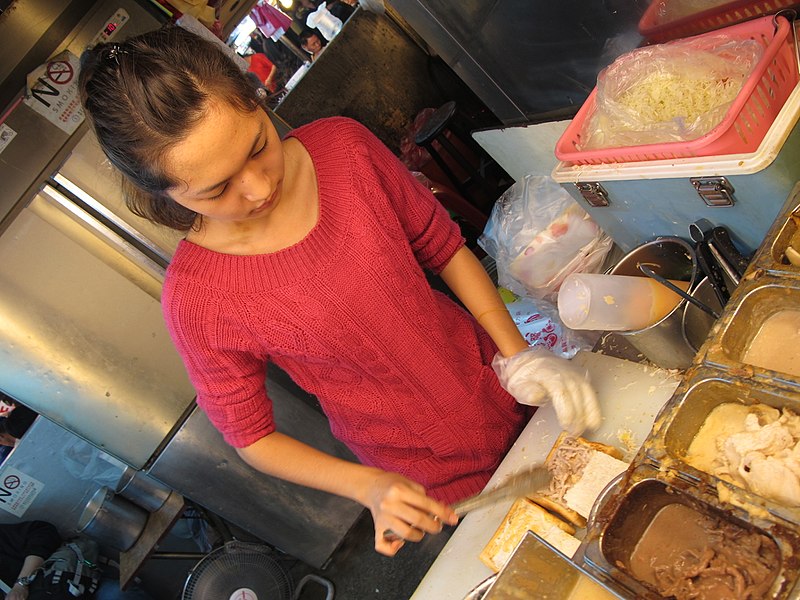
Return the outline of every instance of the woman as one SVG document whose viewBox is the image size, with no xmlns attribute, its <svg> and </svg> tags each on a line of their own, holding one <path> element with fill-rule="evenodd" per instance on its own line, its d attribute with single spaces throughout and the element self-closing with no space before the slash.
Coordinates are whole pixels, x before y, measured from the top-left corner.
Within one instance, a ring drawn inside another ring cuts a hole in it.
<svg viewBox="0 0 800 600">
<path fill-rule="evenodd" d="M 168 328 L 197 392 L 197 403 L 245 461 L 262 472 L 356 500 L 372 511 L 376 551 L 393 556 L 406 540 L 415 541 L 458 520 L 447 504 L 480 491 L 526 423 L 528 413 L 502 385 L 526 405 L 552 400 L 564 423 L 576 431 L 600 422 L 596 399 L 583 374 L 548 351 L 528 348 L 482 266 L 471 253 L 449 215 L 386 147 L 357 122 L 341 118 L 323 119 L 299 128 L 282 141 L 243 74 L 213 45 L 182 29 L 170 27 L 116 44 L 101 44 L 83 54 L 80 82 L 82 100 L 104 152 L 128 181 L 128 203 L 135 213 L 185 232 L 167 272 L 161 301 Z M 265 383 L 265 366 L 271 360 L 319 400 L 334 433 L 355 453 L 361 465 L 332 457 L 276 431 Z M 424 269 L 439 273 L 469 312 L 429 286 Z"/>
</svg>

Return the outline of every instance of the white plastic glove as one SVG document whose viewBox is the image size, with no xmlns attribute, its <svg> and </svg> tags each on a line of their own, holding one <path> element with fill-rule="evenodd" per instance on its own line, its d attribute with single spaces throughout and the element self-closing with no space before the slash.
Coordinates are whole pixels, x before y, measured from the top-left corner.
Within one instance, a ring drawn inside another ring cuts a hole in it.
<svg viewBox="0 0 800 600">
<path fill-rule="evenodd" d="M 587 429 L 595 429 L 600 426 L 601 416 L 595 393 L 588 380 L 588 374 L 583 373 L 566 359 L 557 356 L 545 348 L 530 347 L 512 356 L 507 358 L 498 353 L 494 357 L 492 364 L 502 386 L 521 404 L 540 406 L 552 401 L 560 426 L 573 435 L 579 435 Z"/>
</svg>

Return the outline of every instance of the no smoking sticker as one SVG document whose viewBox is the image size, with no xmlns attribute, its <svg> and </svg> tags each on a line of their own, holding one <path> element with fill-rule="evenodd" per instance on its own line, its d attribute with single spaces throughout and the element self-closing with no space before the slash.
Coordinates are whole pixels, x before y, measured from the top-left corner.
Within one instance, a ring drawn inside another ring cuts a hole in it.
<svg viewBox="0 0 800 600">
<path fill-rule="evenodd" d="M 11 142 L 16 135 L 16 131 L 15 131 L 5 124 L 0 124 L 0 152 L 2 152 Z"/>
<path fill-rule="evenodd" d="M 53 61 L 47 64 L 46 74 L 48 79 L 55 84 L 60 85 L 66 85 L 70 83 L 74 76 L 74 70 L 72 66 L 68 61 Z"/>
<path fill-rule="evenodd" d="M 75 130 L 84 120 L 84 114 L 80 102 L 77 81 L 77 75 L 79 68 L 79 59 L 73 54 L 68 51 L 64 51 L 53 59 L 31 72 L 27 78 L 27 91 L 25 104 L 57 126 L 68 134 L 72 134 Z"/>
<path fill-rule="evenodd" d="M 43 488 L 43 484 L 34 478 L 12 467 L 6 467 L 0 471 L 0 508 L 18 517 L 22 517 Z"/>
</svg>

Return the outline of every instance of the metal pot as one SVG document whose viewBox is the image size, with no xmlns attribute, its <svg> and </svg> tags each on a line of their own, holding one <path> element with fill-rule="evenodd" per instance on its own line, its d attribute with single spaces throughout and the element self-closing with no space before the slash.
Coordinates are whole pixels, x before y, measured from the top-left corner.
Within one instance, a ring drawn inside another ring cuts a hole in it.
<svg viewBox="0 0 800 600">
<path fill-rule="evenodd" d="M 160 509 L 169 497 L 171 490 L 141 471 L 128 467 L 123 472 L 116 486 L 116 493 L 131 501 L 150 512 L 154 512 Z"/>
<path fill-rule="evenodd" d="M 95 539 L 100 543 L 111 547 L 122 552 L 129 550 L 142 534 L 148 518 L 148 512 L 139 506 L 124 498 L 116 495 L 108 488 L 102 487 L 95 493 L 87 504 L 78 522 L 78 531 Z"/>
<path fill-rule="evenodd" d="M 645 264 L 657 274 L 668 279 L 690 281 L 690 291 L 696 282 L 698 271 L 696 256 L 693 249 L 689 243 L 678 237 L 662 237 L 635 248 L 624 256 L 608 273 L 618 275 L 643 276 L 638 267 L 640 263 Z M 684 338 L 682 324 L 683 308 L 687 301 L 681 299 L 672 311 L 658 322 L 646 328 L 634 331 L 618 332 L 648 359 L 658 366 L 668 369 L 684 369 L 690 366 L 695 353 Z"/>
<path fill-rule="evenodd" d="M 715 321 L 714 317 L 692 304 L 687 302 L 684 307 L 682 319 L 682 328 L 685 341 L 696 353 L 706 340 L 709 332 Z M 704 277 L 692 292 L 692 296 L 704 303 L 718 313 L 722 312 L 723 308 L 714 292 L 709 279 Z"/>
</svg>

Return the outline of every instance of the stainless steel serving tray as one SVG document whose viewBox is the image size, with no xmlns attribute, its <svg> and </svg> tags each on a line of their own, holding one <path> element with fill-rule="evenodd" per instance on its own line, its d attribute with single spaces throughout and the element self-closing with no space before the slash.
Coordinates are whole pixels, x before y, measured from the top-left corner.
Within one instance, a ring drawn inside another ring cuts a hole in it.
<svg viewBox="0 0 800 600">
<path fill-rule="evenodd" d="M 763 272 L 781 277 L 800 278 L 800 268 L 790 264 L 785 255 L 786 247 L 800 235 L 797 222 L 791 215 L 800 216 L 800 183 L 795 185 L 792 193 L 787 200 L 778 216 L 768 231 L 763 242 L 756 251 L 751 262 L 749 270 L 755 273 Z"/>
<path fill-rule="evenodd" d="M 796 558 L 800 545 L 800 539 L 792 527 L 771 518 L 769 514 L 755 516 L 743 509 L 723 507 L 695 493 L 692 486 L 681 480 L 665 481 L 665 475 L 653 466 L 640 465 L 631 469 L 616 491 L 601 501 L 582 546 L 582 561 L 585 569 L 599 579 L 614 581 L 618 592 L 631 598 L 655 600 L 663 597 L 642 578 L 637 578 L 633 565 L 633 557 L 650 524 L 661 509 L 670 504 L 681 504 L 690 508 L 694 512 L 718 518 L 745 530 L 760 533 L 770 540 L 777 555 L 777 563 L 771 585 L 765 598 L 780 599 L 794 597 L 799 565 Z"/>
<path fill-rule="evenodd" d="M 800 388 L 800 364 L 796 373 L 787 373 L 750 364 L 746 356 L 753 339 L 768 320 L 782 311 L 800 312 L 800 279 L 789 279 L 765 275 L 757 278 L 743 280 L 732 297 L 720 319 L 715 326 L 710 337 L 701 349 L 699 364 L 717 367 L 727 372 L 766 383 Z M 790 345 L 793 334 L 800 344 L 800 335 L 787 331 L 786 336 L 775 340 L 778 344 Z"/>
<path fill-rule="evenodd" d="M 661 412 L 651 432 L 634 461 L 635 465 L 646 464 L 656 468 L 664 479 L 673 482 L 680 480 L 687 482 L 689 492 L 720 507 L 745 506 L 754 514 L 767 512 L 775 519 L 782 521 L 788 526 L 800 530 L 800 506 L 791 506 L 763 497 L 728 479 L 724 479 L 694 466 L 686 458 L 692 442 L 710 413 L 721 404 L 732 403 L 748 406 L 762 404 L 778 409 L 788 408 L 800 415 L 800 389 L 773 386 L 711 368 L 701 367 L 693 370 Z"/>
</svg>

